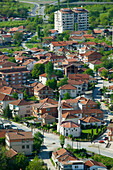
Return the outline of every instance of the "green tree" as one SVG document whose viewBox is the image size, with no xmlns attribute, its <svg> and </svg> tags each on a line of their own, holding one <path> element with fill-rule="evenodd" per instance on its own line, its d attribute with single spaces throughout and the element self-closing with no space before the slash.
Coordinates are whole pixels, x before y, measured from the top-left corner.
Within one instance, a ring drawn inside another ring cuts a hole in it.
<svg viewBox="0 0 113 170">
<path fill-rule="evenodd" d="M 21 119 L 20 115 L 15 115 L 14 120 L 16 122 L 20 122 L 21 120 Z"/>
<path fill-rule="evenodd" d="M 56 70 L 55 69 L 54 74 L 59 78 L 63 77 L 63 72 L 60 70 Z"/>
<path fill-rule="evenodd" d="M 18 169 L 26 170 L 24 169 L 28 166 L 29 162 L 29 159 L 22 153 L 18 153 L 17 157 L 16 155 L 15 164 L 15 170 L 20 170 Z"/>
<path fill-rule="evenodd" d="M 15 91 L 12 95 L 13 98 L 18 99 L 18 95 Z"/>
<path fill-rule="evenodd" d="M 14 57 L 10 57 L 8 60 L 8 61 L 16 63 L 16 61 Z"/>
<path fill-rule="evenodd" d="M 26 90 L 24 90 L 23 94 L 23 98 L 26 100 L 28 97 Z"/>
<path fill-rule="evenodd" d="M 103 71 L 102 69 L 101 76 L 107 78 L 108 76 L 108 70 L 104 69 Z"/>
<path fill-rule="evenodd" d="M 16 32 L 13 37 L 14 41 L 17 43 L 21 43 L 23 39 L 23 33 L 21 32 Z"/>
<path fill-rule="evenodd" d="M 39 75 L 43 74 L 45 72 L 45 68 L 44 64 L 38 64 L 40 63 L 36 64 L 35 64 L 32 71 L 32 77 L 35 78 L 39 78 Z"/>
<path fill-rule="evenodd" d="M 60 0 L 58 0 L 58 10 L 60 7 Z"/>
<path fill-rule="evenodd" d="M 69 0 L 67 0 L 67 8 L 69 8 Z"/>
<path fill-rule="evenodd" d="M 67 91 L 64 95 L 63 101 L 64 100 L 66 100 L 71 98 L 69 93 Z"/>
<path fill-rule="evenodd" d="M 77 23 L 75 23 L 75 31 L 77 31 Z"/>
<path fill-rule="evenodd" d="M 88 74 L 92 76 L 94 76 L 93 70 L 89 68 L 85 70 L 84 74 Z"/>
<path fill-rule="evenodd" d="M 10 109 L 8 104 L 4 110 L 4 115 L 5 117 L 10 119 L 11 117 L 12 119 L 12 111 Z"/>
<path fill-rule="evenodd" d="M 42 160 L 37 157 L 39 156 L 35 156 L 35 157 L 31 162 L 30 160 L 28 167 L 27 165 L 26 170 L 47 170 L 47 167 L 45 167 L 43 161 Z"/>
<path fill-rule="evenodd" d="M 96 132 L 98 135 L 98 126 L 96 126 Z"/>
<path fill-rule="evenodd" d="M 37 26 L 37 37 L 40 38 L 41 32 L 41 27 L 39 26 Z"/>
<path fill-rule="evenodd" d="M 94 134 L 93 131 L 93 127 L 91 130 L 91 136 L 92 138 Z"/>
<path fill-rule="evenodd" d="M 68 79 L 65 75 L 64 78 L 60 80 L 58 84 L 57 85 L 58 89 L 61 85 L 62 86 L 66 84 L 68 84 Z"/>
<path fill-rule="evenodd" d="M 50 79 L 46 81 L 46 85 L 53 89 L 54 91 L 57 87 L 57 81 L 54 77 L 53 79 L 50 80 Z"/>
<path fill-rule="evenodd" d="M 6 170 L 8 167 L 7 161 L 6 150 L 5 148 L 0 146 L 0 169 L 2 170 Z"/>
<path fill-rule="evenodd" d="M 33 150 L 37 152 L 40 151 L 41 145 L 43 142 L 43 137 L 41 133 L 40 132 L 36 132 L 34 135 L 33 146 Z"/>
<path fill-rule="evenodd" d="M 45 71 L 47 75 L 47 76 L 50 80 L 53 73 L 54 70 L 52 62 L 51 61 L 49 62 L 45 65 Z"/>
<path fill-rule="evenodd" d="M 65 136 L 64 136 L 61 134 L 59 138 L 61 147 L 63 148 L 63 147 L 65 143 Z"/>
</svg>

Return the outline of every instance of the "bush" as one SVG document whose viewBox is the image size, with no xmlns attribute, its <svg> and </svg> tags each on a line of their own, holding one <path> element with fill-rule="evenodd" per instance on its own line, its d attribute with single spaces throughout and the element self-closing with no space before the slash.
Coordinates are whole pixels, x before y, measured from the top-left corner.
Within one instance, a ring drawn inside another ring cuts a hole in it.
<svg viewBox="0 0 113 170">
<path fill-rule="evenodd" d="M 0 138 L 0 145 L 4 145 L 5 147 L 5 137 L 1 137 L 3 138 Z"/>
<path fill-rule="evenodd" d="M 22 120 L 20 116 L 18 115 L 17 114 L 14 118 L 15 123 L 16 122 L 20 122 Z"/>
</svg>

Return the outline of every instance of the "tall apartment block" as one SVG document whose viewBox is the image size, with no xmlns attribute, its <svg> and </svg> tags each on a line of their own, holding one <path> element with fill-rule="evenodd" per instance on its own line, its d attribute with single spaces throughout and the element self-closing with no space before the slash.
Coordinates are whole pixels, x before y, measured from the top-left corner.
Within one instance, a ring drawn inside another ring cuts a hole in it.
<svg viewBox="0 0 113 170">
<path fill-rule="evenodd" d="M 77 30 L 88 30 L 89 28 L 89 11 L 86 11 L 88 10 L 81 8 L 83 7 L 79 7 L 77 8 L 72 9 L 66 8 L 64 8 L 55 12 L 54 15 L 55 26 L 55 30 L 58 30 L 59 33 L 61 33 L 67 30 L 69 30 L 74 31 L 75 29 L 75 23 L 77 23 Z"/>
<path fill-rule="evenodd" d="M 17 66 L 15 67 L 10 67 L 0 68 L 0 80 L 5 81 L 7 84 L 8 85 L 24 84 L 26 84 L 28 75 L 30 74 L 30 70 L 29 72 L 25 66 Z"/>
</svg>

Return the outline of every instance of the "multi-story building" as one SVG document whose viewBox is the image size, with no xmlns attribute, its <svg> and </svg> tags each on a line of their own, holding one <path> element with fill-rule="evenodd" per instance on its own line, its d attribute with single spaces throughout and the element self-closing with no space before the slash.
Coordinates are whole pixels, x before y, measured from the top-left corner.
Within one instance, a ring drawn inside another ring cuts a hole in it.
<svg viewBox="0 0 113 170">
<path fill-rule="evenodd" d="M 7 84 L 7 85 L 22 84 L 26 84 L 27 78 L 30 73 L 30 70 L 29 72 L 25 66 L 18 66 L 16 67 L 10 67 L 0 68 L 0 79 L 5 81 Z"/>
<path fill-rule="evenodd" d="M 7 132 L 5 135 L 6 148 L 9 150 L 11 148 L 12 148 L 18 152 L 25 153 L 25 155 L 31 155 L 33 150 L 33 137 L 32 132 L 22 132 L 18 131 L 20 132 Z"/>
<path fill-rule="evenodd" d="M 89 11 L 86 11 L 88 10 L 81 8 L 83 7 L 78 7 L 73 9 L 65 8 L 64 8 L 55 12 L 54 14 L 55 26 L 55 30 L 58 30 L 59 33 L 61 33 L 67 30 L 69 30 L 74 31 L 75 29 L 75 22 L 77 25 L 77 30 L 88 30 L 89 28 Z"/>
<path fill-rule="evenodd" d="M 55 21 L 55 30 L 58 30 L 59 33 L 61 33 L 67 30 L 69 30 L 73 31 L 74 29 L 74 13 L 71 9 L 67 8 L 59 10 L 54 13 Z"/>
<path fill-rule="evenodd" d="M 73 9 L 74 15 L 74 23 L 77 23 L 77 30 L 88 30 L 89 28 L 89 11 L 81 7 L 78 7 Z"/>
</svg>

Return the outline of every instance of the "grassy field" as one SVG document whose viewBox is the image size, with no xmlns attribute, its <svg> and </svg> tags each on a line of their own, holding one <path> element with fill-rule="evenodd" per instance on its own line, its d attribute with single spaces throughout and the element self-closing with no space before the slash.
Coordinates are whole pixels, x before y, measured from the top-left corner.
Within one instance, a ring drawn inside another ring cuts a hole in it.
<svg viewBox="0 0 113 170">
<path fill-rule="evenodd" d="M 24 3 L 20 2 L 20 4 L 24 5 L 22 6 L 29 9 L 30 12 L 35 6 L 34 4 L 26 3 Z M 27 0 L 27 1 L 28 1 L 29 0 Z"/>
</svg>

